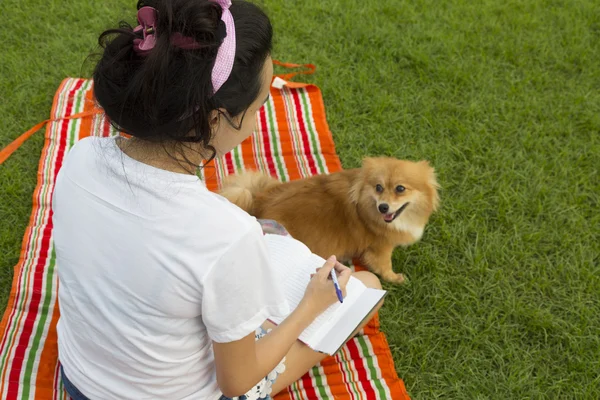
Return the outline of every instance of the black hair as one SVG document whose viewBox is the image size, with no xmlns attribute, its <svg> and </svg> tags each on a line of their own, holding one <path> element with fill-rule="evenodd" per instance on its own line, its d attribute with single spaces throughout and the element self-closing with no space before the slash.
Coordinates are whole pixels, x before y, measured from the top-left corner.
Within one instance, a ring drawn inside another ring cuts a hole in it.
<svg viewBox="0 0 600 400">
<path fill-rule="evenodd" d="M 153 7 L 158 11 L 155 47 L 145 56 L 136 53 L 133 43 L 134 39 L 143 37 L 141 32 L 133 32 L 133 27 L 122 21 L 119 28 L 105 31 L 99 36 L 99 44 L 105 49 L 93 73 L 95 98 L 115 128 L 140 139 L 162 143 L 198 142 L 212 153 L 210 159 L 214 158 L 215 149 L 210 146 L 211 136 L 210 115 L 213 110 L 224 109 L 228 114 L 220 113 L 236 128 L 233 117 L 240 116 L 242 120 L 246 110 L 258 97 L 262 84 L 262 69 L 272 47 L 272 26 L 266 14 L 254 4 L 241 0 L 234 0 L 230 8 L 235 23 L 236 39 L 236 55 L 231 75 L 217 92 L 213 93 L 211 75 L 217 53 L 225 34 L 221 20 L 222 8 L 210 0 L 140 0 L 137 5 L 138 9 L 145 6 Z M 202 47 L 192 50 L 179 48 L 171 44 L 171 37 L 175 32 L 195 39 Z"/>
</svg>

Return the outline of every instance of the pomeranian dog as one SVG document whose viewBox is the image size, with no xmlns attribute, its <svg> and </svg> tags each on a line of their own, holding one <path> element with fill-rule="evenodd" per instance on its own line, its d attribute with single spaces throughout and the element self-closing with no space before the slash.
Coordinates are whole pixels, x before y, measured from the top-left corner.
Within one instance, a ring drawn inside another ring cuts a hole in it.
<svg viewBox="0 0 600 400">
<path fill-rule="evenodd" d="M 316 254 L 324 258 L 334 255 L 342 262 L 358 258 L 385 281 L 401 284 L 405 279 L 404 275 L 394 273 L 392 266 L 392 252 L 398 246 L 407 246 L 419 241 L 430 216 L 437 208 L 439 203 L 438 186 L 434 170 L 427 161 L 414 162 L 385 157 L 364 159 L 361 168 L 345 170 L 327 175 L 319 175 L 284 183 L 280 182 L 266 174 L 254 172 L 231 176 L 225 181 L 220 194 L 256 218 L 274 220 L 282 224 L 293 237 L 303 242 Z"/>
</svg>

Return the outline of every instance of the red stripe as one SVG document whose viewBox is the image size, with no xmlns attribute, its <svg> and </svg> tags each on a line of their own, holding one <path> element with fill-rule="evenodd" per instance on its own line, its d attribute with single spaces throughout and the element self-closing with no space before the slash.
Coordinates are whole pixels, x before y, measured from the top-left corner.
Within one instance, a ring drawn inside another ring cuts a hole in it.
<svg viewBox="0 0 600 400">
<path fill-rule="evenodd" d="M 232 152 L 228 152 L 225 156 L 225 162 L 228 173 L 228 175 L 232 175 L 235 172 L 233 159 L 232 154 Z"/>
<path fill-rule="evenodd" d="M 264 154 L 264 159 L 266 159 L 268 170 L 270 175 L 274 177 L 278 177 L 271 148 L 271 142 L 268 127 L 266 115 L 266 108 L 264 105 L 259 111 L 259 120 L 263 142 Z"/>
<path fill-rule="evenodd" d="M 35 268 L 32 293 L 29 308 L 27 311 L 27 316 L 23 324 L 23 328 L 18 344 L 16 348 L 12 367 L 10 373 L 7 391 L 8 395 L 7 400 L 17 399 L 18 388 L 20 381 L 20 375 L 24 360 L 25 353 L 28 347 L 29 341 L 37 318 L 41 297 L 44 272 L 44 268 L 50 246 L 50 238 L 53 226 L 52 221 L 52 212 L 50 208 L 48 222 L 43 230 L 41 247 Z M 62 121 L 61 138 L 58 149 L 53 178 L 51 182 L 55 183 L 57 174 L 62 164 L 65 153 L 68 133 L 69 120 Z M 66 116 L 71 115 L 72 111 L 73 99 L 74 94 L 82 85 L 84 81 L 80 79 L 75 86 L 69 93 L 69 99 L 65 113 Z M 51 198 L 54 185 L 52 184 L 52 190 L 46 195 Z"/>
<path fill-rule="evenodd" d="M 365 368 L 363 362 L 363 358 L 360 353 L 356 344 L 356 340 L 351 340 L 345 344 L 350 353 L 352 361 L 354 361 L 354 367 L 357 372 L 359 380 L 358 384 L 362 387 L 366 394 L 368 400 L 376 400 L 376 394 L 372 387 Z"/>
<path fill-rule="evenodd" d="M 310 145 L 309 135 L 306 129 L 306 123 L 303 116 L 301 102 L 299 97 L 298 90 L 290 90 L 289 93 L 291 93 L 294 101 L 296 112 L 296 116 L 301 134 L 300 136 L 304 149 L 304 153 L 306 157 L 308 162 L 311 175 L 316 175 L 318 174 L 315 161 L 312 152 Z"/>
<path fill-rule="evenodd" d="M 106 118 L 105 116 L 103 123 L 102 136 L 104 137 L 108 137 L 110 136 L 111 126 L 110 121 L 107 116 Z"/>
<path fill-rule="evenodd" d="M 317 394 L 314 387 L 313 386 L 312 379 L 310 375 L 310 373 L 306 373 L 301 379 L 303 384 L 304 391 L 306 392 L 307 398 L 311 400 L 321 398 Z"/>
</svg>

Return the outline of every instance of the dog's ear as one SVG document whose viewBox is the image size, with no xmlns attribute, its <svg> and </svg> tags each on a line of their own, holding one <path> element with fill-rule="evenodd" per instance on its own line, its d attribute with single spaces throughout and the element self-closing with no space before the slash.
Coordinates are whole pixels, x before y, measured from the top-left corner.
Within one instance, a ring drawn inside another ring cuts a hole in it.
<svg viewBox="0 0 600 400">
<path fill-rule="evenodd" d="M 358 204 L 360 197 L 361 190 L 364 184 L 364 174 L 362 168 L 360 172 L 354 176 L 349 191 L 349 198 L 350 202 L 354 204 Z"/>
<path fill-rule="evenodd" d="M 432 197 L 432 206 L 434 212 L 438 209 L 440 201 L 438 191 L 440 188 L 435 171 L 435 169 L 431 166 L 429 162 L 425 160 L 420 160 L 417 164 L 423 167 L 424 171 L 426 171 L 426 182 L 433 192 Z"/>
<path fill-rule="evenodd" d="M 362 166 L 359 173 L 355 176 L 352 182 L 349 192 L 349 197 L 350 201 L 354 204 L 358 204 L 360 197 L 361 191 L 365 183 L 365 177 L 370 167 L 374 162 L 374 158 L 370 157 L 367 157 L 362 160 Z"/>
</svg>

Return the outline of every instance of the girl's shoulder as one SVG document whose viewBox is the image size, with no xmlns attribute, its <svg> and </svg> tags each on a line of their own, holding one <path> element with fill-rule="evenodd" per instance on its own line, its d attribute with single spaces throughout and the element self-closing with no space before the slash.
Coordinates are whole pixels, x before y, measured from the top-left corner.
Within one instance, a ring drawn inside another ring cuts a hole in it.
<svg viewBox="0 0 600 400">
<path fill-rule="evenodd" d="M 260 225 L 256 218 L 250 215 L 240 208 L 218 194 L 206 190 L 202 196 L 203 205 L 205 210 L 210 210 L 210 213 L 203 213 L 204 226 L 210 225 L 212 230 L 217 234 L 222 233 L 228 236 L 229 240 L 233 240 L 237 237 L 252 235 L 262 236 L 262 230 Z"/>
</svg>

